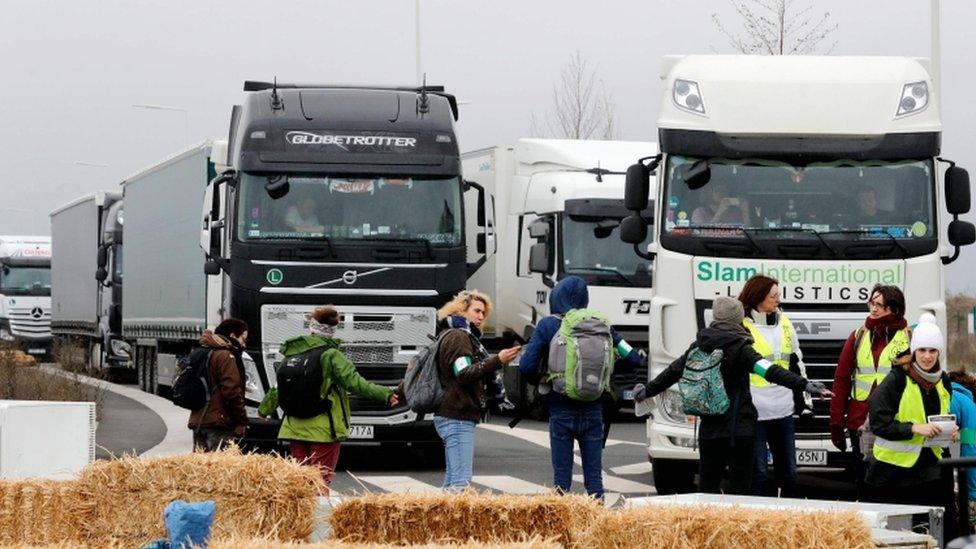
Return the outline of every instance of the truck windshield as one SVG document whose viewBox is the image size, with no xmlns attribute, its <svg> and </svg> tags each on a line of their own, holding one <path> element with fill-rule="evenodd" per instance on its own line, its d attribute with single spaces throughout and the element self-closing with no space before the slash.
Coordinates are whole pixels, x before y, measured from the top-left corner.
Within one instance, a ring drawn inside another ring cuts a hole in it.
<svg viewBox="0 0 976 549">
<path fill-rule="evenodd" d="M 564 215 L 562 219 L 561 243 L 563 260 L 561 266 L 562 274 L 582 276 L 589 284 L 601 286 L 632 286 L 651 287 L 651 262 L 638 257 L 633 250 L 633 245 L 622 242 L 619 237 L 618 228 L 621 218 L 596 219 L 587 217 L 583 218 Z M 652 232 L 648 231 L 649 235 L 646 241 L 639 246 L 644 250 L 651 239 Z"/>
<path fill-rule="evenodd" d="M 50 267 L 40 267 L 10 266 L 4 265 L 0 271 L 0 293 L 8 296 L 13 295 L 27 295 L 50 296 L 51 282 Z"/>
<path fill-rule="evenodd" d="M 703 159 L 672 155 L 667 161 L 663 198 L 666 202 L 660 243 L 666 248 L 696 255 L 787 257 L 905 257 L 932 253 L 937 245 L 933 164 L 931 160 L 871 161 L 838 160 L 827 162 L 791 163 L 760 158 L 733 160 L 719 158 Z M 691 165 L 706 161 L 711 171 L 708 183 L 696 190 L 690 189 L 681 176 Z"/>
<path fill-rule="evenodd" d="M 423 240 L 435 246 L 458 246 L 462 241 L 463 213 L 461 209 L 461 191 L 459 178 L 343 176 L 289 176 L 289 193 L 278 199 L 271 198 L 265 190 L 267 177 L 243 174 L 237 220 L 238 238 L 243 241 L 258 241 L 278 239 L 308 240 L 328 238 L 334 241 L 349 240 Z"/>
</svg>

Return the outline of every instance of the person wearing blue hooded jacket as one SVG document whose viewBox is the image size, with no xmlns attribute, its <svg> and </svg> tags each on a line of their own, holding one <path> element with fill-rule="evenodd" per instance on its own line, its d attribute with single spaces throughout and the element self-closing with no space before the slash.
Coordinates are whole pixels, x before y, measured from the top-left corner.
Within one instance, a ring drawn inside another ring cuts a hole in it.
<svg viewBox="0 0 976 549">
<path fill-rule="evenodd" d="M 950 412 L 956 416 L 957 423 L 960 428 L 960 438 L 961 444 L 960 453 L 962 457 L 976 457 L 976 403 L 972 397 L 976 391 L 976 377 L 960 370 L 949 372 L 952 392 L 950 404 Z M 969 528 L 976 526 L 976 468 L 967 468 L 965 472 L 967 489 Z"/>
<path fill-rule="evenodd" d="M 578 401 L 550 390 L 544 397 L 549 410 L 549 426 L 551 457 L 555 486 L 559 492 L 569 492 L 572 484 L 573 452 L 574 440 L 579 442 L 585 488 L 588 495 L 602 500 L 604 494 L 602 475 L 602 457 L 604 430 L 602 399 L 591 402 Z M 542 374 L 546 368 L 551 340 L 559 331 L 563 315 L 572 310 L 585 308 L 589 305 L 588 289 L 584 280 L 576 276 L 569 276 L 558 282 L 549 295 L 550 316 L 544 318 L 539 321 L 529 341 L 523 349 L 523 354 L 519 364 L 519 370 L 523 375 L 532 376 Z M 635 362 L 640 360 L 638 355 L 614 329 L 612 335 L 618 356 Z"/>
</svg>

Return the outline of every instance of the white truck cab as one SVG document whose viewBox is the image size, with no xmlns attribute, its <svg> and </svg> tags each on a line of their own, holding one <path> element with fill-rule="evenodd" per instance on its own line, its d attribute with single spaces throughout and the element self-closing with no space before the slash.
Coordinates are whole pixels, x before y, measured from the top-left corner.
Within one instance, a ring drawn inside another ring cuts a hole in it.
<svg viewBox="0 0 976 549">
<path fill-rule="evenodd" d="M 49 355 L 51 351 L 51 278 L 50 274 L 51 254 L 50 236 L 0 236 L 0 340 L 12 342 L 31 355 Z"/>
</svg>

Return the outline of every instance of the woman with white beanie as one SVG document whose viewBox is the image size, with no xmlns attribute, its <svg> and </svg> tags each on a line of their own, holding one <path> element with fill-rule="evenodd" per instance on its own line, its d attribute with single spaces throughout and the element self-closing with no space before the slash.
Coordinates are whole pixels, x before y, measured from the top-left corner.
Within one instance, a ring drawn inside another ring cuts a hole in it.
<svg viewBox="0 0 976 549">
<path fill-rule="evenodd" d="M 945 524 L 948 531 L 954 524 L 950 511 L 952 507 L 951 482 L 945 479 L 937 461 L 943 457 L 944 449 L 937 447 L 928 447 L 925 441 L 945 434 L 939 424 L 932 420 L 933 416 L 944 416 L 950 413 L 951 385 L 941 361 L 945 346 L 943 335 L 931 314 L 924 314 L 913 331 L 910 343 L 911 361 L 903 368 L 893 368 L 869 398 L 869 418 L 871 430 L 876 437 L 873 449 L 874 460 L 868 470 L 866 481 L 875 501 L 886 503 L 911 504 L 946 507 L 947 512 Z M 954 426 L 951 437 L 958 437 L 958 427 Z"/>
</svg>

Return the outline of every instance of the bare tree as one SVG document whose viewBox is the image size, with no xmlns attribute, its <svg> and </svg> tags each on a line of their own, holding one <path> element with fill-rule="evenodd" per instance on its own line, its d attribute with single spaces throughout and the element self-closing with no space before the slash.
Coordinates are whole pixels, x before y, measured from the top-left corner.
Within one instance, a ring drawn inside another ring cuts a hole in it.
<svg viewBox="0 0 976 549">
<path fill-rule="evenodd" d="M 530 134 L 537 137 L 550 137 L 574 139 L 586 139 L 596 136 L 606 139 L 618 138 L 618 130 L 615 115 L 615 102 L 612 94 L 608 92 L 602 80 L 598 79 L 596 69 L 591 67 L 578 50 L 571 56 L 570 61 L 561 71 L 559 82 L 553 87 L 552 98 L 552 110 L 548 112 L 540 119 L 533 114 L 530 120 Z"/>
<path fill-rule="evenodd" d="M 712 20 L 717 27 L 726 37 L 729 43 L 736 51 L 746 54 L 784 55 L 797 54 L 830 53 L 836 45 L 836 40 L 825 49 L 819 49 L 838 27 L 837 23 L 831 24 L 830 13 L 826 12 L 819 15 L 812 13 L 813 4 L 800 8 L 795 7 L 796 0 L 729 0 L 742 20 L 744 32 L 734 32 L 724 25 L 716 13 L 712 13 Z"/>
</svg>

